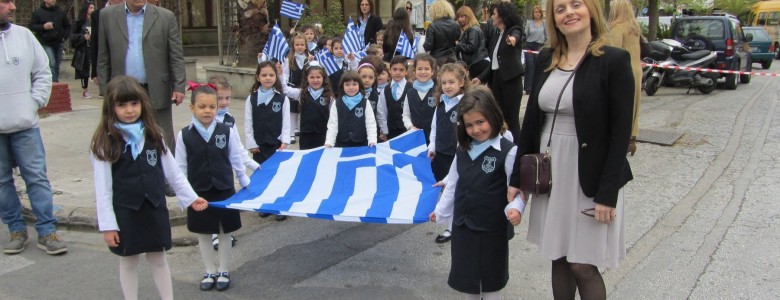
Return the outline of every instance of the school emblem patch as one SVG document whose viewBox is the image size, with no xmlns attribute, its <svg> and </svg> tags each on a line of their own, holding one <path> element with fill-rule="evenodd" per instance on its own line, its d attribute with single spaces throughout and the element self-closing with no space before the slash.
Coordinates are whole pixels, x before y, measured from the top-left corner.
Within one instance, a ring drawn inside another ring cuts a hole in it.
<svg viewBox="0 0 780 300">
<path fill-rule="evenodd" d="M 158 160 L 157 151 L 156 149 L 151 149 L 153 150 L 146 150 L 146 158 L 149 165 L 153 167 L 156 166 Z"/>
<path fill-rule="evenodd" d="M 226 145 L 226 136 L 225 134 L 221 134 L 219 135 L 215 135 L 215 139 L 216 147 L 218 147 L 220 149 L 224 149 Z"/>
<path fill-rule="evenodd" d="M 282 103 L 278 102 L 274 102 L 272 105 L 272 110 L 274 113 L 278 113 L 281 109 L 282 105 Z"/>
<path fill-rule="evenodd" d="M 452 124 L 456 123 L 457 119 L 457 114 L 456 110 L 453 110 L 450 116 L 450 120 Z"/>
<path fill-rule="evenodd" d="M 327 104 L 326 98 L 322 97 L 320 97 L 319 100 L 320 105 L 322 106 L 326 106 Z"/>
<path fill-rule="evenodd" d="M 494 157 L 485 156 L 482 165 L 482 170 L 486 173 L 490 173 L 494 171 L 495 170 L 495 166 L 496 158 Z"/>
<path fill-rule="evenodd" d="M 229 122 L 224 122 L 224 124 L 230 127 L 233 127 L 234 123 L 235 122 L 233 122 L 227 121 Z"/>
<path fill-rule="evenodd" d="M 433 107 L 435 106 L 435 102 L 434 97 L 428 97 L 427 103 L 429 107 Z"/>
<path fill-rule="evenodd" d="M 355 116 L 359 118 L 361 118 L 364 114 L 364 109 L 363 107 L 359 107 L 355 109 Z"/>
<path fill-rule="evenodd" d="M 15 65 L 19 65 L 20 61 L 19 57 L 15 57 L 13 58 L 12 59 L 12 63 Z"/>
</svg>

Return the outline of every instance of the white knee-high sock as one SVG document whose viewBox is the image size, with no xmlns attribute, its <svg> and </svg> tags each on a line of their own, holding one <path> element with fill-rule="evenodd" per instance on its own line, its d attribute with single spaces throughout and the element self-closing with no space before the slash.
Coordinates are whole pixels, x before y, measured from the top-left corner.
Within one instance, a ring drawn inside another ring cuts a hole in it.
<svg viewBox="0 0 780 300">
<path fill-rule="evenodd" d="M 211 234 L 198 234 L 199 249 L 203 263 L 205 268 L 205 272 L 211 274 L 215 273 L 216 269 L 214 262 L 214 258 L 213 247 L 211 241 Z M 220 235 L 220 240 L 224 241 Z"/>
<path fill-rule="evenodd" d="M 449 230 L 451 232 L 452 232 L 453 220 L 454 216 L 452 216 L 448 219 L 447 224 L 448 228 L 446 229 Z"/>
<path fill-rule="evenodd" d="M 501 296 L 500 291 L 497 291 L 493 292 L 483 292 L 482 296 L 482 300 L 500 300 L 501 298 Z"/>
<path fill-rule="evenodd" d="M 173 300 L 172 281 L 170 271 L 165 252 L 162 251 L 158 252 L 154 252 L 146 253 L 146 258 L 150 265 L 151 266 L 153 278 L 157 287 L 159 296 L 163 300 Z"/>
<path fill-rule="evenodd" d="M 122 290 L 125 300 L 136 300 L 138 292 L 138 273 L 139 255 L 130 256 L 120 257 L 119 270 L 119 277 Z"/>
<path fill-rule="evenodd" d="M 295 132 L 298 128 L 298 113 L 290 113 L 290 119 L 291 125 L 290 131 L 293 136 Z"/>
<path fill-rule="evenodd" d="M 232 248 L 231 241 L 229 233 L 220 233 L 218 236 L 221 241 L 227 241 L 218 249 L 219 255 L 219 264 L 218 271 L 221 273 L 225 272 L 229 272 L 229 265 L 232 254 Z"/>
</svg>

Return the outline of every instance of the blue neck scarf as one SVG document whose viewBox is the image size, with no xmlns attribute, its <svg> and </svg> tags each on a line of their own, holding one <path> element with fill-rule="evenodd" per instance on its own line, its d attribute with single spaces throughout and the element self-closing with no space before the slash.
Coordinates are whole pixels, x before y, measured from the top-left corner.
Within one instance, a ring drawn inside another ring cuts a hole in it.
<svg viewBox="0 0 780 300">
<path fill-rule="evenodd" d="M 317 43 L 315 42 L 307 42 L 307 46 L 309 51 L 313 51 L 317 47 Z"/>
<path fill-rule="evenodd" d="M 364 91 L 366 95 L 370 95 L 370 94 L 373 90 L 373 88 L 371 87 L 367 87 L 369 88 L 364 88 Z"/>
<path fill-rule="evenodd" d="M 343 66 L 344 60 L 344 57 L 339 58 L 334 56 L 334 59 L 340 70 Z"/>
<path fill-rule="evenodd" d="M 449 106 L 456 105 L 459 101 L 460 99 L 457 97 L 460 95 L 456 95 L 456 96 L 451 98 L 445 94 L 443 94 L 441 95 L 441 99 L 445 104 L 445 106 Z"/>
<path fill-rule="evenodd" d="M 427 93 L 434 85 L 434 81 L 430 80 L 426 82 L 421 82 L 417 80 L 413 81 L 413 86 L 417 91 Z"/>
<path fill-rule="evenodd" d="M 358 93 L 354 96 L 350 96 L 346 95 L 342 96 L 342 101 L 346 104 L 349 109 L 350 110 L 351 110 L 362 100 L 363 96 Z"/>
<path fill-rule="evenodd" d="M 310 87 L 308 87 L 308 91 L 314 100 L 316 100 L 320 98 L 324 90 L 322 87 L 316 90 Z"/>
<path fill-rule="evenodd" d="M 486 150 L 495 142 L 495 138 L 494 138 L 479 142 L 472 139 L 471 144 L 471 148 L 468 152 L 469 156 L 470 156 L 471 160 L 474 160 Z"/>
<path fill-rule="evenodd" d="M 274 93 L 273 89 L 270 89 L 266 90 L 262 87 L 261 87 L 257 90 L 258 96 L 258 101 L 257 105 L 264 104 L 268 104 L 272 98 L 274 94 Z"/>
<path fill-rule="evenodd" d="M 228 112 L 229 109 L 226 107 L 227 108 L 219 109 L 217 111 L 217 116 L 220 117 L 224 118 L 224 117 Z"/>
<path fill-rule="evenodd" d="M 216 125 L 216 121 L 212 121 L 209 125 L 208 128 L 204 127 L 202 123 L 193 116 L 192 117 L 192 122 L 194 126 L 203 139 L 207 142 L 208 142 L 215 129 Z"/>
<path fill-rule="evenodd" d="M 294 58 L 298 68 L 301 69 L 302 69 L 305 63 L 307 56 L 304 54 L 300 54 L 296 53 L 294 56 Z"/>
<path fill-rule="evenodd" d="M 115 123 L 114 126 L 122 133 L 126 140 L 125 150 L 129 145 L 134 161 L 141 152 L 140 144 L 143 137 L 144 129 L 144 125 L 143 121 L 139 120 L 134 123 Z"/>
<path fill-rule="evenodd" d="M 383 83 L 381 84 L 377 84 L 377 88 L 378 90 L 382 90 L 387 87 L 388 83 Z"/>
</svg>

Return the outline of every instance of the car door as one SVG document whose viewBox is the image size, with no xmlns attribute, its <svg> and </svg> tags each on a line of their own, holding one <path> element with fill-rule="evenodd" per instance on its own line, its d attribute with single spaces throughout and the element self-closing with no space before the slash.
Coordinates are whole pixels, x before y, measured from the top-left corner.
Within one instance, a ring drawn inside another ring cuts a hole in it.
<svg viewBox="0 0 780 300">
<path fill-rule="evenodd" d="M 747 71 L 751 71 L 751 66 L 750 47 L 743 32 L 741 24 L 738 22 L 733 20 L 729 20 L 730 25 L 732 28 L 733 35 L 734 47 L 736 54 L 739 58 L 741 70 Z"/>
</svg>

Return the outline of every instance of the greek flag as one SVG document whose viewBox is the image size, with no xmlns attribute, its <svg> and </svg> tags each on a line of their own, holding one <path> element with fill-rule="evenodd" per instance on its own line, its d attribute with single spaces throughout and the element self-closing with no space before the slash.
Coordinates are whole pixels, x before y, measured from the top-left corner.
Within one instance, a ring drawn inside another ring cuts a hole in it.
<svg viewBox="0 0 780 300">
<path fill-rule="evenodd" d="M 241 190 L 227 200 L 209 203 L 209 206 L 329 220 L 374 223 L 421 223 L 427 221 L 436 204 L 440 188 L 431 186 L 435 183 L 422 130 L 408 132 L 387 142 L 371 147 L 337 148 L 318 148 L 300 151 L 279 151 L 262 164 L 262 168 L 251 176 L 250 187 Z"/>
<path fill-rule="evenodd" d="M 284 0 L 281 6 L 281 10 L 280 14 L 291 19 L 295 19 L 297 20 L 301 18 L 304 12 L 305 8 L 305 4 L 296 3 L 292 1 Z"/>
<path fill-rule="evenodd" d="M 415 56 L 415 51 L 411 44 L 410 45 L 410 41 L 407 37 L 404 32 L 401 32 L 395 51 L 401 55 L 413 59 Z"/>
<path fill-rule="evenodd" d="M 269 36 L 265 46 L 262 52 L 268 57 L 272 58 L 276 58 L 280 62 L 285 61 L 286 57 L 290 50 L 290 47 L 285 39 L 283 34 L 277 23 L 274 26 Z"/>
<path fill-rule="evenodd" d="M 324 49 L 316 54 L 316 58 L 325 69 L 328 75 L 330 75 L 340 70 L 341 68 L 335 60 L 332 54 L 328 50 Z"/>
<path fill-rule="evenodd" d="M 356 56 L 358 60 L 363 58 L 368 55 L 367 54 L 366 52 L 367 52 L 369 46 L 367 43 L 364 48 L 361 50 L 355 53 L 355 57 Z"/>
<path fill-rule="evenodd" d="M 349 18 L 344 36 L 343 44 L 345 53 L 356 53 L 360 51 L 365 45 L 363 37 L 360 33 L 358 27 L 354 23 L 351 17 Z"/>
</svg>

